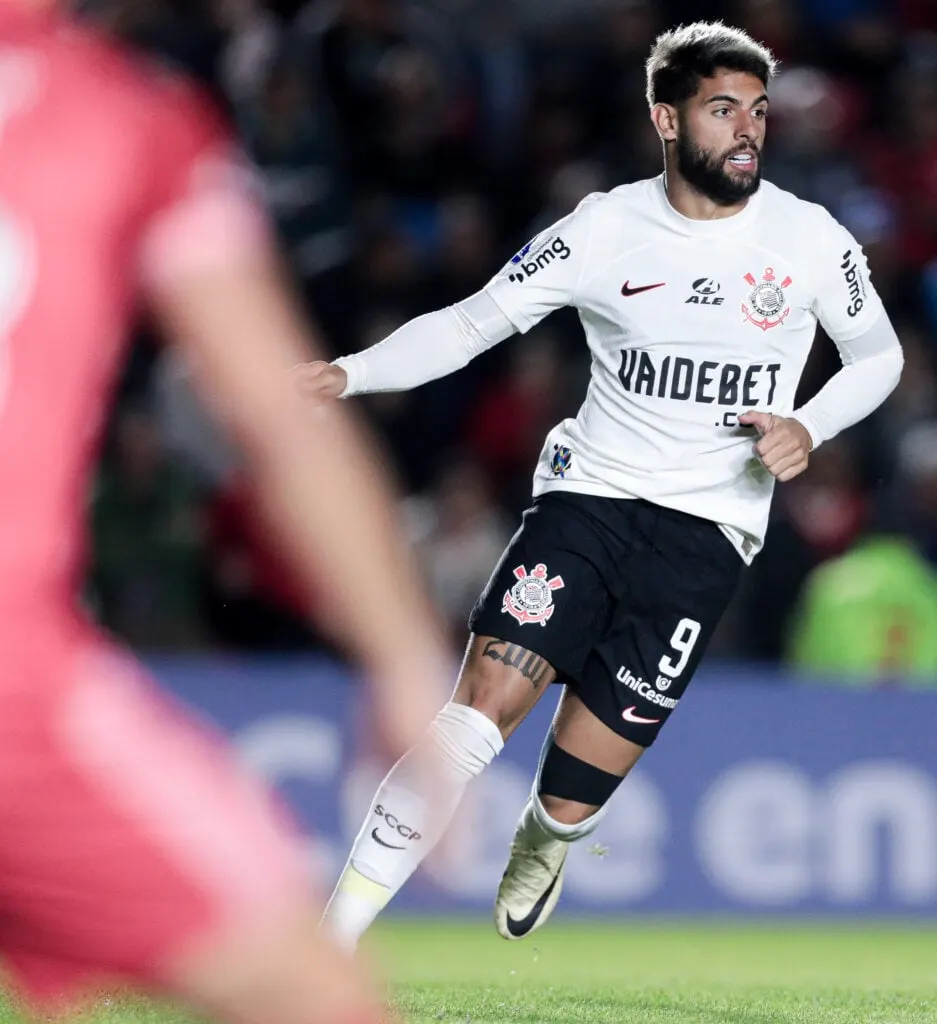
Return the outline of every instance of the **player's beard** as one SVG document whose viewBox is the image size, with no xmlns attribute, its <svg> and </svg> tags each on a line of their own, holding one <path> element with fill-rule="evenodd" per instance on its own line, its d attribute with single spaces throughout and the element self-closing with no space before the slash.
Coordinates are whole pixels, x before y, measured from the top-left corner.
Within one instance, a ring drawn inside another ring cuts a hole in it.
<svg viewBox="0 0 937 1024">
<path fill-rule="evenodd" d="M 739 147 L 717 155 L 698 146 L 688 133 L 682 131 L 676 138 L 676 158 L 678 171 L 690 186 L 719 205 L 728 206 L 734 205 L 752 196 L 760 187 L 762 164 L 762 152 L 755 149 L 756 157 L 755 166 L 752 172 L 740 171 L 734 176 L 725 169 L 725 163 L 730 156 L 743 150 Z M 745 147 L 749 151 L 755 147 Z"/>
</svg>

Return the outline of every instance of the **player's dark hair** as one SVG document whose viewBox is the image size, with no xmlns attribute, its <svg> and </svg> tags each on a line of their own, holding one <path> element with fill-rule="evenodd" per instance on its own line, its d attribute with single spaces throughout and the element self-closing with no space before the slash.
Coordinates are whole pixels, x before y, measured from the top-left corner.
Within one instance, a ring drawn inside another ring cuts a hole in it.
<svg viewBox="0 0 937 1024">
<path fill-rule="evenodd" d="M 646 64 L 647 80 L 647 97 L 650 107 L 659 102 L 678 106 L 697 93 L 701 79 L 713 77 L 718 69 L 753 74 L 767 87 L 769 79 L 775 74 L 777 62 L 769 49 L 755 41 L 743 30 L 727 26 L 720 22 L 696 22 L 661 34 L 656 40 Z"/>
</svg>

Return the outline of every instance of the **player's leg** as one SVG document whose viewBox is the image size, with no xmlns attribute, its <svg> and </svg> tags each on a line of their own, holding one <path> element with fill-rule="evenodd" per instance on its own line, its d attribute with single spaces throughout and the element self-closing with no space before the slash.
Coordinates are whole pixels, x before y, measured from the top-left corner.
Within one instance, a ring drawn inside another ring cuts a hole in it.
<svg viewBox="0 0 937 1024">
<path fill-rule="evenodd" d="M 328 907 L 325 921 L 346 945 L 353 945 L 440 839 L 451 820 L 469 782 L 483 771 L 556 676 L 556 668 L 582 662 L 595 639 L 594 622 L 605 622 L 609 601 L 593 563 L 602 557 L 587 558 L 569 542 L 570 519 L 577 516 L 568 503 L 542 499 L 524 516 L 524 525 L 512 541 L 481 598 L 469 624 L 474 630 L 453 697 L 437 716 L 424 742 L 399 761 L 380 785 Z"/>
<path fill-rule="evenodd" d="M 619 603 L 607 634 L 591 653 L 580 676 L 570 682 L 546 743 L 531 797 L 521 817 L 496 901 L 495 916 L 499 933 L 509 939 L 523 938 L 545 922 L 554 908 L 561 888 L 568 844 L 586 837 L 598 826 L 613 792 L 646 748 L 652 744 L 681 698 L 735 589 L 742 562 L 714 524 L 636 503 L 623 506 L 624 515 L 618 531 L 623 537 L 630 534 L 635 553 L 629 563 Z"/>
<path fill-rule="evenodd" d="M 500 753 L 504 743 L 556 676 L 554 670 L 542 655 L 494 638 L 472 635 L 452 700 L 437 715 L 424 742 L 398 761 L 379 786 L 326 911 L 325 923 L 343 944 L 351 948 L 438 842 L 450 823 L 469 783 Z"/>
<path fill-rule="evenodd" d="M 600 824 L 612 794 L 646 749 L 624 738 L 600 721 L 567 685 L 545 743 L 531 795 L 521 815 L 495 901 L 495 927 L 505 939 L 522 939 L 546 922 L 556 905 L 561 894 L 569 845 L 591 834 Z"/>
</svg>

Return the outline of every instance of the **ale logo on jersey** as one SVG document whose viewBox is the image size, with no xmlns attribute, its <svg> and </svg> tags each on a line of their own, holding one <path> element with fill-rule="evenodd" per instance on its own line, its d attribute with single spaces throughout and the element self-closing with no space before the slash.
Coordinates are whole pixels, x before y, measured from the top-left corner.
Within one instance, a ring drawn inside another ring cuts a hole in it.
<svg viewBox="0 0 937 1024">
<path fill-rule="evenodd" d="M 779 285 L 776 280 L 773 268 L 767 266 L 759 282 L 751 273 L 745 274 L 744 279 L 752 288 L 747 302 L 742 302 L 743 321 L 750 322 L 765 331 L 782 324 L 791 312 L 784 291 L 792 284 L 792 278 L 787 275 Z"/>
<path fill-rule="evenodd" d="M 554 612 L 553 591 L 564 588 L 565 584 L 561 576 L 548 577 L 546 564 L 538 563 L 529 575 L 524 565 L 516 567 L 512 572 L 518 581 L 504 594 L 502 612 L 510 615 L 521 624 L 538 623 L 544 627 Z"/>
<path fill-rule="evenodd" d="M 719 306 L 723 304 L 725 297 L 717 295 L 721 290 L 720 284 L 712 279 L 703 277 L 694 281 L 692 285 L 694 293 L 685 300 L 685 304 L 693 304 Z"/>
</svg>

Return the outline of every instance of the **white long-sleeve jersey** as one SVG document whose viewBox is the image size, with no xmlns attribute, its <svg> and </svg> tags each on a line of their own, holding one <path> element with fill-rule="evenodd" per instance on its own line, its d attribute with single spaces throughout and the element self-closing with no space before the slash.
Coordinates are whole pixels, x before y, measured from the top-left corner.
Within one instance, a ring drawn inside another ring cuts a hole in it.
<svg viewBox="0 0 937 1024">
<path fill-rule="evenodd" d="M 818 395 L 795 412 L 817 445 L 872 412 L 896 386 L 903 362 L 900 345 L 871 281 L 860 245 L 827 211 L 764 182 L 740 214 L 703 222 L 682 217 L 668 202 L 662 176 L 588 196 L 574 212 L 529 242 L 478 294 L 449 309 L 418 318 L 369 350 L 337 361 L 350 373 L 346 394 L 411 387 L 457 369 L 478 353 L 518 331 L 525 332 L 557 307 L 577 308 L 592 358 L 591 382 L 577 417 L 560 422 L 547 437 L 534 474 L 534 495 L 557 489 L 613 497 L 640 498 L 717 522 L 747 562 L 762 546 L 775 481 L 753 453 L 754 430 L 738 426 L 738 416 L 749 409 L 793 416 L 795 395 L 819 321 L 839 349 L 844 365 Z"/>
</svg>

